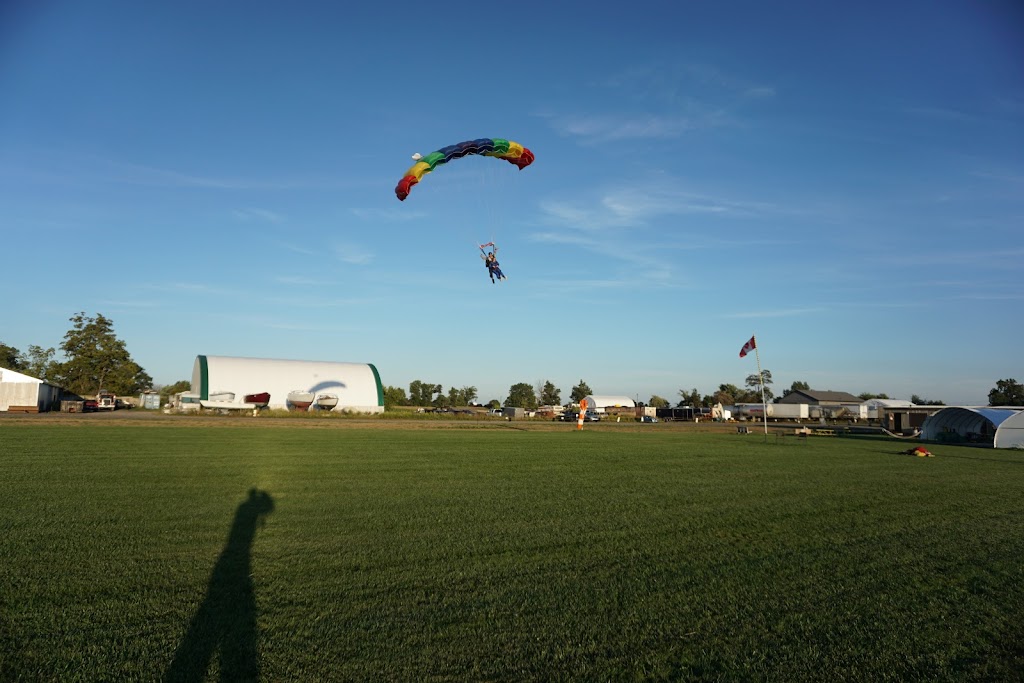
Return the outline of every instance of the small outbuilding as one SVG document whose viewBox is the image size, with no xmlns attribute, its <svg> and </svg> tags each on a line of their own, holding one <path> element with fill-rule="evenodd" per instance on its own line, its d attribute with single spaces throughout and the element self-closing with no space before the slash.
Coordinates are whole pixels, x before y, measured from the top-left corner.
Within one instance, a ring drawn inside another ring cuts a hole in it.
<svg viewBox="0 0 1024 683">
<path fill-rule="evenodd" d="M 10 369 L 0 368 L 0 412 L 22 412 L 31 413 L 48 412 L 59 408 L 63 390 L 42 380 Z"/>
<path fill-rule="evenodd" d="M 924 422 L 920 437 L 925 440 L 947 442 L 989 444 L 996 448 L 1024 448 L 1024 407 L 946 407 L 929 416 Z"/>
<path fill-rule="evenodd" d="M 202 401 L 217 399 L 244 403 L 246 395 L 269 394 L 268 408 L 288 408 L 290 395 L 305 394 L 313 404 L 338 412 L 380 413 L 384 411 L 383 387 L 377 370 L 373 364 L 344 362 L 291 360 L 200 355 L 195 358 L 190 391 Z"/>
</svg>

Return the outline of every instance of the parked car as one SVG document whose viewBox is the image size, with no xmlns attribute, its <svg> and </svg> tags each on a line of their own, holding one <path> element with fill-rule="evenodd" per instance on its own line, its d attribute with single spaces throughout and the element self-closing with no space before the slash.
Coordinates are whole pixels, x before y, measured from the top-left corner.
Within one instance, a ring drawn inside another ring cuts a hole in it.
<svg viewBox="0 0 1024 683">
<path fill-rule="evenodd" d="M 99 405 L 97 400 L 93 399 L 87 399 L 83 401 L 83 412 L 95 412 L 99 410 Z"/>
<path fill-rule="evenodd" d="M 639 418 L 640 423 L 658 423 L 659 421 L 657 417 L 645 415 Z"/>
</svg>

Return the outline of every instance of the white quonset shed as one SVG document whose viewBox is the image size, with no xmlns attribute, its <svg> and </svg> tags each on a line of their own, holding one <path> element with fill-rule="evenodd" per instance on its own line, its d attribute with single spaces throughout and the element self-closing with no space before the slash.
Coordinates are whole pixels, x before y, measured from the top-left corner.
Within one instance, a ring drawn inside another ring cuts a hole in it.
<svg viewBox="0 0 1024 683">
<path fill-rule="evenodd" d="M 289 393 L 295 391 L 309 392 L 315 396 L 329 394 L 337 397 L 338 401 L 333 410 L 339 412 L 379 413 L 384 412 L 383 389 L 377 369 L 371 364 L 359 363 L 271 359 L 198 355 L 194 364 L 190 390 L 202 400 L 209 400 L 210 396 L 225 393 L 234 394 L 236 402 L 243 402 L 245 394 L 270 393 L 269 408 L 286 408 Z"/>
<path fill-rule="evenodd" d="M 940 410 L 927 418 L 922 427 L 921 439 L 932 441 L 941 441 L 949 439 L 949 435 L 954 435 L 959 440 L 983 442 L 991 441 L 994 448 L 1024 448 L 1024 408 L 1016 407 L 948 407 Z"/>
<path fill-rule="evenodd" d="M 587 395 L 585 399 L 588 405 L 588 409 L 600 413 L 607 412 L 608 408 L 615 409 L 635 409 L 635 401 L 626 396 L 596 395 Z"/>
<path fill-rule="evenodd" d="M 4 368 L 0 368 L 0 412 L 16 411 L 25 412 L 44 412 L 60 408 L 61 389 L 42 380 L 28 375 Z"/>
</svg>

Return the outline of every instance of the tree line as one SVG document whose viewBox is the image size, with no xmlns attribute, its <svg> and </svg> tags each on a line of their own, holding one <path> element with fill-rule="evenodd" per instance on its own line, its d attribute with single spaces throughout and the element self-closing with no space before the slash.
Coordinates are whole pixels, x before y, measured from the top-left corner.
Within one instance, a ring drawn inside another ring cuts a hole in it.
<svg viewBox="0 0 1024 683">
<path fill-rule="evenodd" d="M 384 386 L 384 404 L 386 409 L 397 406 L 410 406 L 444 408 L 475 405 L 478 397 L 477 388 L 473 386 L 451 387 L 446 393 L 442 385 L 424 381 L 417 379 L 410 383 L 408 394 L 402 387 Z M 492 408 L 498 408 L 502 406 L 517 407 L 534 410 L 542 406 L 556 406 L 561 404 L 561 390 L 548 380 L 544 380 L 532 385 L 524 382 L 513 384 L 504 400 L 492 399 L 483 405 Z M 578 404 L 580 400 L 593 393 L 589 386 L 582 380 L 572 388 L 570 395 L 571 401 Z"/>
<path fill-rule="evenodd" d="M 56 360 L 57 349 L 31 345 L 25 353 L 0 341 L 0 366 L 38 378 L 79 395 L 92 395 L 104 390 L 123 395 L 129 395 L 153 388 L 153 379 L 131 357 L 124 342 L 116 337 L 113 320 L 97 313 L 93 318 L 80 311 L 69 319 L 72 324 L 59 347 L 64 359 Z M 475 386 L 450 387 L 446 393 L 442 385 L 416 379 L 410 383 L 408 391 L 400 387 L 384 386 L 384 407 L 411 406 L 444 408 L 477 404 L 478 392 Z M 742 388 L 726 382 L 709 394 L 702 394 L 696 389 L 679 389 L 677 406 L 709 407 L 716 404 L 759 403 L 763 399 L 771 402 L 775 397 L 771 370 L 765 370 L 760 374 L 748 374 Z M 513 384 L 504 400 L 492 399 L 485 405 L 495 408 L 502 406 L 519 407 L 532 410 L 544 405 L 555 406 L 562 404 L 561 390 L 548 379 L 531 384 L 524 382 Z M 1013 379 L 1000 379 L 988 395 L 989 405 L 1024 406 L 1024 385 Z M 567 406 L 577 405 L 581 399 L 594 393 L 582 378 L 571 390 Z M 187 390 L 191 382 L 184 380 L 161 388 L 161 394 Z M 645 405 L 668 408 L 672 403 L 667 399 L 653 394 Z M 794 381 L 779 399 L 795 391 L 811 389 L 806 381 Z M 909 400 L 918 405 L 945 405 L 943 401 L 925 399 L 915 394 Z M 884 393 L 861 393 L 859 399 L 890 398 Z"/>
<path fill-rule="evenodd" d="M 796 391 L 811 390 L 806 381 L 795 381 L 777 398 L 770 386 L 773 382 L 771 371 L 765 370 L 760 374 L 748 375 L 743 388 L 728 383 L 720 384 L 713 393 L 703 394 L 696 389 L 679 389 L 677 407 L 710 407 L 718 403 L 725 405 L 762 402 L 762 388 L 765 402 L 775 402 Z M 410 384 L 408 395 L 402 387 L 388 386 L 384 388 L 385 407 L 408 406 L 443 408 L 474 405 L 478 395 L 474 386 L 452 387 L 446 393 L 442 385 L 416 380 Z M 493 399 L 483 405 L 489 407 L 520 407 L 532 410 L 542 406 L 556 406 L 561 404 L 561 390 L 547 379 L 532 385 L 524 382 L 512 385 L 504 401 Z M 1012 379 L 998 380 L 996 387 L 989 392 L 989 405 L 1024 405 L 1024 386 Z M 572 389 L 567 407 L 578 404 L 581 399 L 594 393 L 582 378 Z M 915 393 L 909 400 L 916 405 L 946 406 L 944 401 L 923 398 Z M 673 406 L 669 399 L 653 394 L 645 405 L 662 408 Z M 890 399 L 886 393 L 865 392 L 858 395 L 859 400 Z"/>
</svg>

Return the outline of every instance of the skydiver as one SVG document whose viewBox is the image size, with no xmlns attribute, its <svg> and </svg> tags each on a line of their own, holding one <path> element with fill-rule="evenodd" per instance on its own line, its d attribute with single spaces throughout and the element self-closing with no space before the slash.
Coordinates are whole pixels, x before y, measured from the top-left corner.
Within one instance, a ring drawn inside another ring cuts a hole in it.
<svg viewBox="0 0 1024 683">
<path fill-rule="evenodd" d="M 496 253 L 498 249 L 492 242 L 486 245 L 481 246 L 481 257 L 484 261 L 486 267 L 487 267 L 492 284 L 496 282 L 495 277 L 499 280 L 503 279 L 507 280 L 507 278 L 500 269 L 500 265 L 496 258 Z M 490 253 L 484 250 L 484 246 L 491 246 Z"/>
</svg>

